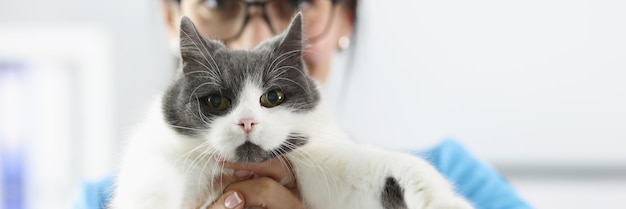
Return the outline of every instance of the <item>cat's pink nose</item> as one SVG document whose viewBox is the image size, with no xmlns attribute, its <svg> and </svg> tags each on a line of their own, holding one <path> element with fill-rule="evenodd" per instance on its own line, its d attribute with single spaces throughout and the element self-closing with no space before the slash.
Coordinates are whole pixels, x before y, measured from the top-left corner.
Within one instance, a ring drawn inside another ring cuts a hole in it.
<svg viewBox="0 0 626 209">
<path fill-rule="evenodd" d="M 253 126 L 257 124 L 257 122 L 253 119 L 241 119 L 238 125 L 242 127 L 245 133 L 248 134 L 252 131 Z"/>
</svg>

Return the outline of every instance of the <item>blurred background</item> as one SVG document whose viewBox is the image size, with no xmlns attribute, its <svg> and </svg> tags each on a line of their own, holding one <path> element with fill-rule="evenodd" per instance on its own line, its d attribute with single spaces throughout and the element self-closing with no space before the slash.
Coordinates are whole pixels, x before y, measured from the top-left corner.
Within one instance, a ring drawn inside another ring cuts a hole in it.
<svg viewBox="0 0 626 209">
<path fill-rule="evenodd" d="M 393 0 L 383 1 L 361 0 L 356 36 L 351 49 L 340 54 L 327 90 L 343 126 L 356 140 L 399 150 L 420 150 L 433 146 L 445 138 L 453 138 L 462 142 L 478 157 L 491 163 L 509 179 L 523 197 L 538 208 L 626 208 L 626 59 L 626 2 L 619 0 L 546 0 L 512 1 L 480 0 L 407 1 Z M 0 1 L 0 189 L 0 209 L 68 208 L 81 183 L 99 179 L 114 171 L 121 145 L 133 126 L 143 118 L 147 106 L 167 85 L 176 65 L 170 50 L 157 0 L 59 0 L 55 0 Z M 351 68 L 347 69 L 350 56 L 354 56 Z"/>
</svg>

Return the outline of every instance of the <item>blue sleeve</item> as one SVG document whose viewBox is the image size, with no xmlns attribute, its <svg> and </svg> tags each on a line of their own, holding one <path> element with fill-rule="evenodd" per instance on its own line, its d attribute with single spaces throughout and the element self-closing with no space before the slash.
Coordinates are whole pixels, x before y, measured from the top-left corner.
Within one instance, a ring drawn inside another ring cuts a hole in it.
<svg viewBox="0 0 626 209">
<path fill-rule="evenodd" d="M 476 209 L 526 209 L 533 208 L 520 197 L 506 180 L 493 168 L 475 158 L 460 144 L 453 140 L 445 140 L 440 144 L 429 150 L 417 154 L 423 157 L 431 163 L 450 181 L 454 184 L 458 192 L 473 204 Z"/>
<path fill-rule="evenodd" d="M 83 184 L 80 191 L 76 201 L 74 202 L 73 209 L 105 209 L 111 195 L 113 182 L 113 175 L 99 181 L 93 182 L 88 182 Z"/>
</svg>

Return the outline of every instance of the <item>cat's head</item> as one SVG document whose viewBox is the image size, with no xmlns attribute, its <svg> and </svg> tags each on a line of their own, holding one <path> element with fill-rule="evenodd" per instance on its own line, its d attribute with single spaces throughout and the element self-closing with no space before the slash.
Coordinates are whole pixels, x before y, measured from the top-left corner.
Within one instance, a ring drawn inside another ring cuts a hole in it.
<svg viewBox="0 0 626 209">
<path fill-rule="evenodd" d="M 308 136 L 301 126 L 319 103 L 319 94 L 316 84 L 309 78 L 306 66 L 302 59 L 304 43 L 302 31 L 302 18 L 299 13 L 292 21 L 288 29 L 282 34 L 262 43 L 252 50 L 232 50 L 227 48 L 220 42 L 206 39 L 202 37 L 190 19 L 183 16 L 180 26 L 180 47 L 183 75 L 170 88 L 163 98 L 163 111 L 168 124 L 179 133 L 207 143 L 202 149 L 224 160 L 244 162 L 261 162 L 283 154 L 307 143 Z"/>
</svg>

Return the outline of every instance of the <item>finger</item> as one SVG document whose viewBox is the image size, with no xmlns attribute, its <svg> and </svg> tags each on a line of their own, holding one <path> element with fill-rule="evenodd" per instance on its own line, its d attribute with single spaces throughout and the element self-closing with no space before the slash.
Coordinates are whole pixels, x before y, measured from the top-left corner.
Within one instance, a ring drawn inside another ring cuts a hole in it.
<svg viewBox="0 0 626 209">
<path fill-rule="evenodd" d="M 226 186 L 235 182 L 244 180 L 252 178 L 254 173 L 248 170 L 236 170 L 230 175 L 225 175 L 219 176 L 215 178 L 215 183 Z"/>
<path fill-rule="evenodd" d="M 227 191 L 234 190 L 239 191 L 245 198 L 245 207 L 255 207 L 271 209 L 284 209 L 303 208 L 302 202 L 298 194 L 287 188 L 270 178 L 266 177 L 257 178 L 233 183 L 227 187 Z"/>
<path fill-rule="evenodd" d="M 249 164 L 251 163 L 224 162 L 224 166 L 230 168 L 237 170 L 247 170 L 255 173 L 260 176 L 264 176 L 269 177 L 290 188 L 295 188 L 297 185 L 292 171 L 292 167 L 288 160 L 282 157 L 278 157 L 261 163 Z"/>
<path fill-rule="evenodd" d="M 250 171 L 246 170 L 236 170 L 230 175 L 222 175 L 214 178 L 213 182 L 214 183 L 210 185 L 219 185 L 219 188 L 224 188 L 229 185 L 236 182 L 245 180 L 250 179 L 252 178 L 254 173 Z M 224 193 L 223 196 L 224 198 L 226 195 L 233 195 L 229 193 L 228 194 Z M 238 195 L 241 196 L 241 194 Z"/>
<path fill-rule="evenodd" d="M 209 209 L 243 209 L 245 206 L 244 195 L 241 193 L 237 191 L 233 190 L 226 192 L 217 200 L 212 204 L 209 207 Z"/>
</svg>

